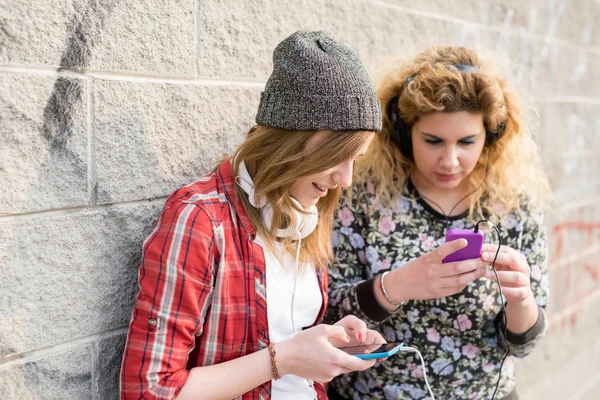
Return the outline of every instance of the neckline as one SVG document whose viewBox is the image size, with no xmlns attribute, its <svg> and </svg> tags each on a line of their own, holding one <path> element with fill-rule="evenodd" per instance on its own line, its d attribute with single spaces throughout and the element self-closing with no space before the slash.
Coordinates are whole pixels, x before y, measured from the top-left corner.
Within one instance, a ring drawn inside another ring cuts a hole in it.
<svg viewBox="0 0 600 400">
<path fill-rule="evenodd" d="M 461 213 L 453 216 L 445 216 L 434 208 L 422 198 L 420 194 L 410 178 L 408 178 L 406 186 L 409 194 L 428 212 L 436 218 L 442 221 L 446 221 L 446 220 L 451 222 L 462 219 L 468 216 L 469 211 L 468 209 Z"/>
</svg>

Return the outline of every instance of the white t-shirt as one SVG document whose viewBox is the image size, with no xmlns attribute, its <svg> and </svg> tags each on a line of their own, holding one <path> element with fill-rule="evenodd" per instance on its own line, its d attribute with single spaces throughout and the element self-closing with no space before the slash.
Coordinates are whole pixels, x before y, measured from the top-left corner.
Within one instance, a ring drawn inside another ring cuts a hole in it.
<svg viewBox="0 0 600 400">
<path fill-rule="evenodd" d="M 295 255 L 279 250 L 277 258 L 266 245 L 261 236 L 257 235 L 255 242 L 263 248 L 266 265 L 267 308 L 270 341 L 276 343 L 290 338 L 301 332 L 303 327 L 308 327 L 313 325 L 318 316 L 323 301 L 317 275 L 314 265 L 302 263 L 298 271 L 294 301 L 294 308 L 293 312 L 294 324 L 292 325 L 292 313 L 291 309 L 294 284 L 294 276 L 297 269 Z M 286 375 L 279 379 L 272 381 L 272 400 L 311 400 L 316 398 L 312 381 L 293 375 Z"/>
</svg>

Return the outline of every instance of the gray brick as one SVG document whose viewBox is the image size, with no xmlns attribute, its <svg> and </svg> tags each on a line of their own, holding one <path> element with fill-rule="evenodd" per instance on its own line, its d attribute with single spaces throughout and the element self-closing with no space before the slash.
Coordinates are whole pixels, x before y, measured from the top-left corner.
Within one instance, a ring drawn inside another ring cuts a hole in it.
<svg viewBox="0 0 600 400">
<path fill-rule="evenodd" d="M 549 237 L 549 259 L 553 264 L 566 257 L 581 255 L 582 252 L 592 250 L 595 246 L 600 248 L 600 236 L 596 242 L 595 234 L 592 228 L 596 221 L 600 221 L 600 202 L 598 202 L 562 210 L 551 210 L 546 213 L 546 223 L 550 232 L 552 233 Z M 596 228 L 597 233 L 600 233 L 600 228 Z"/>
<path fill-rule="evenodd" d="M 87 90 L 84 82 L 74 79 L 30 76 L 0 75 L 0 121 L 0 143 L 0 188 L 0 214 L 7 214 L 88 204 L 88 192 L 87 173 L 88 167 L 87 142 Z"/>
<path fill-rule="evenodd" d="M 598 68 L 600 61 L 600 55 L 587 51 L 561 47 L 556 66 L 556 95 L 563 96 L 578 96 L 597 97 L 600 92 L 600 68 Z"/>
<path fill-rule="evenodd" d="M 405 13 L 397 9 L 373 3 L 356 1 L 346 4 L 347 11 L 352 14 L 353 24 L 353 29 L 346 31 L 339 37 L 357 51 L 367 65 L 373 69 L 381 68 L 385 70 L 397 60 L 411 58 L 433 44 L 440 45 L 461 45 L 476 46 L 481 32 L 476 28 L 469 30 L 464 25 L 432 18 Z M 383 27 L 383 29 L 374 29 L 374 27 Z"/>
<path fill-rule="evenodd" d="M 489 7 L 482 7 L 485 3 L 477 0 L 455 1 L 436 0 L 428 1 L 396 0 L 392 0 L 390 3 L 400 6 L 408 10 L 412 10 L 425 12 L 442 17 L 452 17 L 480 22 L 486 18 L 486 13 Z"/>
<path fill-rule="evenodd" d="M 195 40 L 194 1 L 179 0 L 166 2 L 155 0 L 140 2 L 132 0 L 121 1 L 113 0 L 100 1 L 68 0 L 49 2 L 28 2 L 9 0 L 9 5 L 2 7 L 4 42 L 0 49 L 0 63 L 7 64 L 59 67 L 70 69 L 86 69 L 184 75 L 192 75 L 194 71 Z"/>
<path fill-rule="evenodd" d="M 140 84 L 117 82 L 97 82 L 95 86 L 96 104 L 94 127 L 96 133 L 98 194 L 100 202 L 112 202 L 165 196 L 178 187 L 192 182 L 211 170 L 215 164 L 224 154 L 231 153 L 242 141 L 253 122 L 258 105 L 260 89 L 241 87 L 210 87 L 195 85 Z"/>
<path fill-rule="evenodd" d="M 592 40 L 600 34 L 600 30 L 594 26 L 600 14 L 600 8 L 597 3 L 592 0 L 577 0 L 566 2 L 558 0 L 543 1 L 535 0 L 531 1 L 509 0 L 485 2 L 485 10 L 481 14 L 485 16 L 482 22 L 493 27 L 520 33 L 542 37 L 549 41 L 562 40 L 578 45 L 592 45 L 599 42 Z"/>
<path fill-rule="evenodd" d="M 80 212 L 62 213 L 58 215 L 46 214 L 16 218 L 0 219 L 0 252 L 3 256 L 2 263 L 2 279 L 0 283 L 0 313 L 3 317 L 0 327 L 0 357 L 53 345 L 76 338 L 124 326 L 128 323 L 137 291 L 136 281 L 143 239 L 148 235 L 158 214 L 161 203 L 143 203 L 92 209 Z"/>
<path fill-rule="evenodd" d="M 600 358 L 600 340 L 596 335 L 600 328 L 600 297 L 596 298 L 576 306 L 575 312 L 560 319 L 554 318 L 548 335 L 529 357 L 519 361 L 517 367 L 517 387 L 521 388 L 520 397 L 526 399 L 568 399 L 581 388 L 588 383 L 598 369 L 597 363 Z M 554 315 L 559 316 L 557 311 Z"/>
<path fill-rule="evenodd" d="M 120 369 L 126 338 L 126 334 L 119 334 L 119 335 L 108 337 L 99 341 L 98 346 L 97 360 L 98 364 L 95 374 L 95 384 L 98 395 L 98 399 L 119 399 L 119 379 Z"/>
<path fill-rule="evenodd" d="M 200 76 L 212 77 L 266 80 L 271 71 L 272 65 L 271 61 L 273 48 L 289 34 L 301 29 L 325 29 L 333 33 L 339 32 L 341 26 L 349 22 L 350 16 L 346 10 L 350 3 L 356 1 L 338 2 L 334 0 L 298 1 L 271 1 L 263 0 L 238 2 L 235 7 L 230 7 L 223 13 L 223 3 L 217 0 L 198 1 L 200 20 L 198 69 Z"/>
<path fill-rule="evenodd" d="M 41 399 L 48 400 L 90 399 L 92 381 L 90 348 L 86 346 L 72 349 L 54 354 L 46 355 L 39 359 L 28 361 L 19 365 L 12 364 L 8 367 L 0 365 L 0 399 L 35 400 Z"/>
<path fill-rule="evenodd" d="M 579 200 L 587 196 L 600 195 L 600 182 L 597 178 L 597 174 L 600 169 L 600 157 L 598 157 L 598 148 L 600 148 L 600 139 L 597 133 L 600 126 L 599 109 L 598 105 L 587 104 L 579 104 L 549 103 L 544 106 L 542 125 L 543 131 L 539 134 L 542 141 L 542 156 L 559 202 Z"/>
<path fill-rule="evenodd" d="M 495 68 L 498 72 L 512 83 L 514 87 L 525 99 L 529 96 L 543 97 L 555 94 L 557 89 L 556 76 L 560 47 L 553 43 L 547 46 L 541 41 L 527 36 L 520 33 L 483 30 L 479 41 L 482 58 L 488 58 L 495 64 Z"/>
<path fill-rule="evenodd" d="M 332 33 L 337 39 L 353 48 L 369 67 L 381 60 L 396 56 L 406 57 L 432 44 L 457 44 L 470 45 L 476 42 L 479 30 L 470 26 L 467 30 L 460 24 L 412 14 L 407 14 L 399 9 L 363 0 L 350 0 L 342 2 L 331 0 L 288 2 L 269 2 L 268 8 L 265 2 L 242 2 L 228 13 L 222 13 L 220 2 L 208 1 L 199 3 L 201 16 L 199 72 L 200 76 L 215 77 L 234 77 L 238 79 L 267 79 L 272 69 L 271 57 L 274 47 L 286 36 L 299 29 L 324 29 Z M 247 19 L 253 23 L 239 23 Z"/>
<path fill-rule="evenodd" d="M 567 2 L 561 2 L 554 0 L 554 7 L 548 7 L 550 12 L 547 19 L 549 25 L 548 32 L 552 34 L 550 24 L 554 19 L 556 22 L 556 28 L 555 37 L 579 45 L 598 46 L 600 42 L 592 40 L 600 36 L 600 29 L 597 22 L 600 17 L 600 4 L 594 0 L 574 0 Z M 561 6 L 564 7 L 562 14 L 558 14 Z M 553 3 L 549 1 L 549 6 Z"/>
</svg>

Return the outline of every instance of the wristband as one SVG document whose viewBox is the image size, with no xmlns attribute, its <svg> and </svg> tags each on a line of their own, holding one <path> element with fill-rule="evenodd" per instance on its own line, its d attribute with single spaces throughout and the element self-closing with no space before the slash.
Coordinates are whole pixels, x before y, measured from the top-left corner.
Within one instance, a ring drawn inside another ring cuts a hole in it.
<svg viewBox="0 0 600 400">
<path fill-rule="evenodd" d="M 403 302 L 398 302 L 392 299 L 387 292 L 384 285 L 384 279 L 385 275 L 390 271 L 385 271 L 382 275 L 381 273 L 380 282 L 380 287 L 383 294 L 387 301 L 397 307 L 399 307 L 405 303 Z"/>
<path fill-rule="evenodd" d="M 273 343 L 270 343 L 268 346 L 270 357 L 273 380 L 274 379 L 276 380 L 281 378 L 281 376 L 279 373 L 276 362 L 276 354 L 275 347 Z"/>
</svg>

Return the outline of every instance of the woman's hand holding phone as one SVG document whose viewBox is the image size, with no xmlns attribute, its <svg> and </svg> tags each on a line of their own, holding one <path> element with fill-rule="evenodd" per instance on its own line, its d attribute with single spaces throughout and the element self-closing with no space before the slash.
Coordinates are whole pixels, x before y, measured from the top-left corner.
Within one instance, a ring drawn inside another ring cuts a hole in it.
<svg viewBox="0 0 600 400">
<path fill-rule="evenodd" d="M 371 367 L 375 364 L 376 360 L 363 360 L 339 350 L 334 344 L 347 346 L 355 342 L 347 332 L 354 333 L 363 333 L 361 329 L 353 319 L 357 317 L 350 318 L 341 325 L 330 325 L 322 324 L 305 330 L 287 340 L 275 344 L 277 363 L 280 375 L 292 374 L 319 382 L 328 382 L 339 375 L 355 371 L 361 371 Z M 370 338 L 374 340 L 378 337 L 382 339 L 381 335 L 377 336 L 372 333 L 364 332 Z"/>
<path fill-rule="evenodd" d="M 530 284 L 531 269 L 525 257 L 519 252 L 507 246 L 501 246 L 495 263 L 495 267 L 502 287 L 503 294 L 508 303 L 521 303 L 529 299 L 532 295 Z M 484 243 L 481 259 L 490 265 L 494 259 L 498 246 Z M 496 278 L 494 272 L 490 270 L 486 272 L 486 277 L 495 282 Z"/>
<path fill-rule="evenodd" d="M 384 282 L 386 290 L 391 297 L 398 302 L 415 299 L 420 300 L 427 300 L 446 297 L 461 292 L 467 284 L 484 276 L 488 263 L 479 258 L 443 263 L 444 258 L 467 246 L 467 241 L 463 239 L 458 239 L 443 244 L 429 253 L 411 261 L 404 266 L 387 274 Z"/>
<path fill-rule="evenodd" d="M 386 342 L 380 333 L 374 330 L 368 329 L 365 322 L 353 315 L 348 315 L 334 324 L 334 326 L 343 326 L 350 340 L 349 342 L 343 342 L 333 338 L 330 341 L 334 347 L 339 348 L 358 345 L 383 344 Z"/>
</svg>

